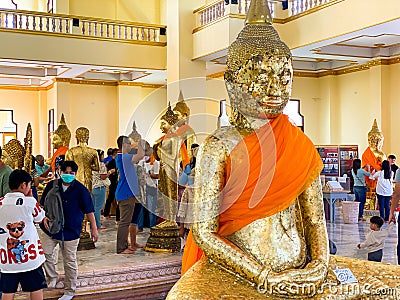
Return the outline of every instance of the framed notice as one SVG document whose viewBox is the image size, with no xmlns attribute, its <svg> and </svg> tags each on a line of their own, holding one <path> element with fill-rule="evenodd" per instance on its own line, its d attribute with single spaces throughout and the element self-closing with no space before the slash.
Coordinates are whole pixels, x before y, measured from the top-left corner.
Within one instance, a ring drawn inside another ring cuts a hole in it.
<svg viewBox="0 0 400 300">
<path fill-rule="evenodd" d="M 340 176 L 342 176 L 346 173 L 348 177 L 351 177 L 351 171 L 354 159 L 359 158 L 359 154 L 358 147 L 357 145 L 348 145 L 350 146 L 345 145 L 341 145 L 339 146 L 340 156 Z"/>
<path fill-rule="evenodd" d="M 334 146 L 329 145 L 325 146 L 317 146 L 317 150 L 319 154 L 324 165 L 324 167 L 321 173 L 322 175 L 333 176 L 339 176 L 339 146 Z"/>
</svg>

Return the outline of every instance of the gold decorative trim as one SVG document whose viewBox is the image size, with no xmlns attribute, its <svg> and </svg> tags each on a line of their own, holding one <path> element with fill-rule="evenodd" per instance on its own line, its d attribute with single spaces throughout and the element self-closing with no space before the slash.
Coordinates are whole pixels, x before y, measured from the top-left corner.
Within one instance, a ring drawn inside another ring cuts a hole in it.
<svg viewBox="0 0 400 300">
<path fill-rule="evenodd" d="M 18 33 L 23 34 L 31 34 L 62 37 L 90 40 L 96 40 L 114 42 L 119 42 L 133 44 L 138 44 L 142 45 L 155 46 L 164 47 L 168 44 L 165 42 L 155 42 L 135 40 L 129 40 L 110 38 L 106 38 L 91 36 L 71 34 L 60 33 L 41 31 L 26 30 L 14 29 L 0 28 L 0 32 Z"/>
<path fill-rule="evenodd" d="M 53 88 L 54 87 L 54 83 L 53 83 L 48 86 L 44 87 L 37 87 L 25 86 L 7 85 L 0 85 L 0 89 L 3 90 L 7 90 L 32 91 L 47 91 Z"/>
<path fill-rule="evenodd" d="M 297 77 L 305 77 L 318 78 L 328 76 L 335 76 L 347 74 L 362 71 L 367 70 L 373 67 L 378 66 L 387 65 L 391 65 L 400 63 L 400 57 L 395 57 L 397 58 L 385 59 L 379 59 L 371 61 L 365 64 L 346 68 L 338 70 L 332 70 L 313 73 L 314 72 L 294 72 L 294 76 Z"/>
<path fill-rule="evenodd" d="M 219 72 L 212 74 L 206 76 L 207 81 L 208 79 L 212 79 L 221 77 L 225 77 L 224 76 L 225 71 L 220 71 L 222 72 Z"/>
<path fill-rule="evenodd" d="M 118 85 L 123 86 L 137 86 L 145 88 L 161 88 L 166 87 L 166 85 L 160 84 L 151 84 L 136 82 L 119 82 Z"/>
<path fill-rule="evenodd" d="M 81 80 L 66 78 L 57 78 L 56 77 L 55 82 L 66 82 L 72 84 L 92 85 L 111 86 L 136 86 L 146 88 L 158 88 L 165 87 L 165 85 L 159 84 L 150 84 L 138 82 L 118 82 L 106 81 L 86 80 Z"/>
<path fill-rule="evenodd" d="M 208 57 L 215 54 L 225 50 L 227 50 L 227 48 L 222 48 L 224 49 L 217 50 L 212 52 L 205 55 L 200 56 L 190 59 L 193 61 Z M 222 56 L 218 58 L 224 57 Z"/>
</svg>

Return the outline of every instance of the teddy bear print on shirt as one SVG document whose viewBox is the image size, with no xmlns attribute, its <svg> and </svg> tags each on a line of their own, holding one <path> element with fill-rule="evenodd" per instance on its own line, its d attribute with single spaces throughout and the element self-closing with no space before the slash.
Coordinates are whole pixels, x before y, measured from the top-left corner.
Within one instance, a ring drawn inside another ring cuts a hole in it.
<svg viewBox="0 0 400 300">
<path fill-rule="evenodd" d="M 11 253 L 15 255 L 15 259 L 19 264 L 22 263 L 22 259 L 25 253 L 25 249 L 24 245 L 30 241 L 28 240 L 19 240 L 19 239 L 24 233 L 25 223 L 24 221 L 20 221 L 18 222 L 13 223 L 9 223 L 5 226 L 8 230 L 11 237 L 7 239 L 7 249 L 12 252 Z"/>
</svg>

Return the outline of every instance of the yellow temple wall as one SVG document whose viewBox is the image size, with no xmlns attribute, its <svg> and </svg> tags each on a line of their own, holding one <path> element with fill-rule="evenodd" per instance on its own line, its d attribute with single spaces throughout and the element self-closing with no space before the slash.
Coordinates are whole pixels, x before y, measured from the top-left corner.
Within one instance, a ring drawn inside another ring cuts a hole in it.
<svg viewBox="0 0 400 300">
<path fill-rule="evenodd" d="M 26 132 L 26 129 L 29 122 L 31 123 L 33 136 L 33 151 L 36 155 L 40 148 L 40 143 L 37 142 L 40 140 L 40 122 L 38 113 L 39 107 L 39 95 L 37 91 L 11 90 L 4 89 L 0 89 L 0 109 L 13 110 L 13 119 L 17 126 L 17 139 L 23 144 Z"/>
<path fill-rule="evenodd" d="M 63 7 L 68 7 L 69 11 L 61 13 L 67 13 L 71 15 L 75 15 L 117 20 L 146 23 L 152 23 L 156 24 L 160 23 L 160 0 L 147 0 L 145 1 L 129 0 L 69 0 L 68 4 Z"/>
</svg>

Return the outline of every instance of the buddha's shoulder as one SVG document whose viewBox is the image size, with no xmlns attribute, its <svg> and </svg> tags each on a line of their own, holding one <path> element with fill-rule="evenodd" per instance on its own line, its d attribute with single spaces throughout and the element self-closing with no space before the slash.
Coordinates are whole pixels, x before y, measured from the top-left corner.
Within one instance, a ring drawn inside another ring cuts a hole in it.
<svg viewBox="0 0 400 300">
<path fill-rule="evenodd" d="M 235 127 L 231 126 L 227 127 L 226 127 L 218 129 L 208 136 L 204 142 L 204 147 L 209 147 L 213 145 L 223 147 L 229 152 L 240 142 L 243 138 Z"/>
</svg>

